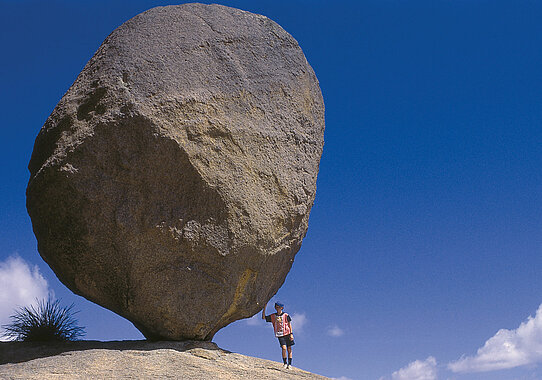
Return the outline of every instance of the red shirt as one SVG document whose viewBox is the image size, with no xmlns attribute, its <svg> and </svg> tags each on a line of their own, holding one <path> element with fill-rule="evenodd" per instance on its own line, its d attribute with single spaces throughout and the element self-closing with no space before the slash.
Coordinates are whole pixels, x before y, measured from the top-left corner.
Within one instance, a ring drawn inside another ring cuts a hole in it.
<svg viewBox="0 0 542 380">
<path fill-rule="evenodd" d="M 270 315 L 265 318 L 267 322 L 271 322 L 273 325 L 276 337 L 286 336 L 291 334 L 291 330 L 289 322 L 291 321 L 291 317 L 286 313 L 283 312 L 280 316 L 276 313 Z"/>
</svg>

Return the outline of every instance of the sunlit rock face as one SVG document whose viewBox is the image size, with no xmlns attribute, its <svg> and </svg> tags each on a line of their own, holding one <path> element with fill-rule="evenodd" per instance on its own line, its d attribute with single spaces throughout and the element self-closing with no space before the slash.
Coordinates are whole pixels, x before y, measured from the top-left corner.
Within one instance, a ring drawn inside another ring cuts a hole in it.
<svg viewBox="0 0 542 380">
<path fill-rule="evenodd" d="M 108 36 L 48 118 L 37 138 L 29 167 L 31 175 L 27 190 L 27 206 L 38 242 L 39 252 L 64 284 L 78 294 L 129 319 L 149 339 L 210 340 L 219 329 L 236 320 L 254 315 L 283 283 L 307 230 L 309 214 L 315 196 L 318 167 L 323 147 L 324 106 L 318 82 L 297 42 L 277 24 L 266 17 L 219 5 L 187 4 L 150 9 L 126 22 Z"/>
</svg>

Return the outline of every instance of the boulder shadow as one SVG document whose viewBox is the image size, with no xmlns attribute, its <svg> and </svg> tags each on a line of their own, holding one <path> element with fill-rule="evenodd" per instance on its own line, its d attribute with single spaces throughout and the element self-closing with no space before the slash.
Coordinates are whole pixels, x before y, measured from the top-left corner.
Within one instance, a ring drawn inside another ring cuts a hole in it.
<svg viewBox="0 0 542 380">
<path fill-rule="evenodd" d="M 209 350 L 217 350 L 227 353 L 232 353 L 218 347 L 215 343 L 211 342 L 197 341 L 159 341 L 131 340 L 129 341 L 82 341 L 60 342 L 0 342 L 0 365 L 21 363 L 36 359 L 54 356 L 69 352 L 90 350 L 95 349 L 116 350 L 123 351 L 127 350 L 142 351 L 150 351 L 160 349 L 170 349 L 182 352 L 197 348 Z"/>
</svg>

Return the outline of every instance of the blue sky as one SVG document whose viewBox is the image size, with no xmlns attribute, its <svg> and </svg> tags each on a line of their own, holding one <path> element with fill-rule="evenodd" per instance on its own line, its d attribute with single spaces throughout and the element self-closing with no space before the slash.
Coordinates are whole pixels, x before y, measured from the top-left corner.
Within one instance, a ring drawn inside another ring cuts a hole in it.
<svg viewBox="0 0 542 380">
<path fill-rule="evenodd" d="M 536 314 L 542 302 L 542 106 L 542 2 L 518 0 L 445 0 L 301 1 L 238 1 L 217 2 L 268 16 L 296 38 L 319 79 L 326 106 L 325 146 L 319 173 L 317 194 L 306 238 L 285 283 L 276 296 L 293 316 L 296 336 L 293 365 L 327 376 L 346 379 L 399 379 L 516 380 L 542 378 L 542 312 Z M 63 286 L 39 256 L 25 204 L 28 163 L 36 135 L 51 111 L 107 35 L 124 21 L 151 7 L 176 3 L 163 1 L 50 1 L 0 0 L 0 128 L 0 307 L 0 320 L 8 314 L 16 287 L 27 287 L 33 295 L 51 290 L 66 303 L 75 302 L 79 320 L 87 329 L 87 339 L 110 340 L 143 338 L 131 323 L 77 296 Z M 280 350 L 270 327 L 255 320 L 243 320 L 222 329 L 214 339 L 222 347 L 239 353 L 280 361 Z"/>
</svg>

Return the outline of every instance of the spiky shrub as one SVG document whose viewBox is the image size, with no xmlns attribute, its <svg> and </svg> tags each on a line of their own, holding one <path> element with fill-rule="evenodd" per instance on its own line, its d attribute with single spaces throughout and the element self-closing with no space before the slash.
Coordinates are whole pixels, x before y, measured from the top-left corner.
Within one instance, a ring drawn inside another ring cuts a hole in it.
<svg viewBox="0 0 542 380">
<path fill-rule="evenodd" d="M 78 326 L 78 322 L 73 316 L 78 311 L 73 311 L 73 304 L 67 307 L 61 306 L 59 300 L 53 300 L 50 298 L 37 301 L 36 306 L 32 305 L 19 308 L 10 318 L 11 322 L 3 327 L 5 331 L 4 335 L 9 339 L 20 341 L 34 342 L 55 341 L 71 341 L 76 340 L 84 335 L 84 328 Z"/>
</svg>

